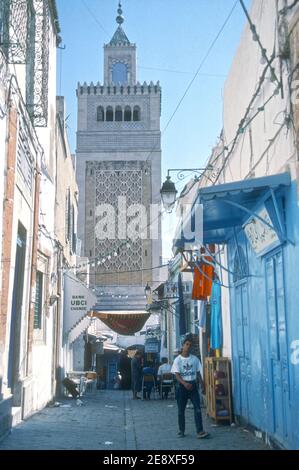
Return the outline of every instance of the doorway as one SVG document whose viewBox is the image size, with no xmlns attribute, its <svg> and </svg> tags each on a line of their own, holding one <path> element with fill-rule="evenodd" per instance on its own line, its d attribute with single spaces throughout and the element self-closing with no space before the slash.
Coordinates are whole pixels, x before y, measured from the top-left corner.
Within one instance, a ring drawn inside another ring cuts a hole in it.
<svg viewBox="0 0 299 470">
<path fill-rule="evenodd" d="M 21 344 L 21 331 L 22 309 L 23 304 L 24 282 L 26 247 L 26 242 L 27 234 L 25 229 L 21 223 L 19 223 L 18 228 L 15 263 L 15 270 L 12 302 L 9 349 L 8 372 L 8 385 L 13 395 L 13 406 L 21 406 L 21 390 L 19 378 L 20 369 L 23 364 L 20 364 Z"/>
<path fill-rule="evenodd" d="M 268 340 L 270 356 L 271 389 L 272 401 L 272 420 L 273 432 L 279 441 L 287 441 L 289 433 L 290 414 L 289 395 L 290 391 L 289 380 L 288 341 L 286 317 L 283 252 L 280 250 L 273 255 L 267 258 L 265 262 L 266 286 L 267 309 L 268 319 Z"/>
</svg>

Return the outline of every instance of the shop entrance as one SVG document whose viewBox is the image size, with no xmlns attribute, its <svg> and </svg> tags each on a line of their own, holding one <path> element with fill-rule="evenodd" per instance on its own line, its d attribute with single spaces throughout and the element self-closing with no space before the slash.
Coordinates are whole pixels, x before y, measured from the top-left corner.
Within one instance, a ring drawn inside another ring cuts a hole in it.
<svg viewBox="0 0 299 470">
<path fill-rule="evenodd" d="M 19 223 L 17 239 L 15 266 L 15 272 L 13 290 L 12 308 L 11 315 L 10 343 L 9 348 L 8 377 L 8 385 L 12 390 L 14 406 L 21 406 L 21 384 L 19 380 L 21 345 L 21 331 L 22 309 L 23 301 L 24 279 L 25 265 L 26 243 L 26 239 L 27 237 L 25 228 Z"/>
</svg>

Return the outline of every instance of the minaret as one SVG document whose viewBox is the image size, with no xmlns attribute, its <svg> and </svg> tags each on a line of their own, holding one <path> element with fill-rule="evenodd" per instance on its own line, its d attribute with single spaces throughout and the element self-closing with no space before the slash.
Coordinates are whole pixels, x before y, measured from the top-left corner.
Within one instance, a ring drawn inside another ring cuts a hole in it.
<svg viewBox="0 0 299 470">
<path fill-rule="evenodd" d="M 129 219 L 117 219 L 115 223 L 116 239 L 99 239 L 98 234 L 102 219 L 100 205 L 107 204 L 113 206 L 117 218 L 119 205 L 119 197 L 126 198 L 127 207 L 141 203 L 146 209 L 149 218 L 150 205 L 160 203 L 161 171 L 161 138 L 160 125 L 161 103 L 161 86 L 152 82 L 140 84 L 137 80 L 136 67 L 136 45 L 130 42 L 123 28 L 124 19 L 121 2 L 119 3 L 116 18 L 117 28 L 110 42 L 104 46 L 104 82 L 78 84 L 77 178 L 79 189 L 79 205 L 78 234 L 82 242 L 82 254 L 94 260 L 91 269 L 91 281 L 95 281 L 95 285 L 144 285 L 152 280 L 152 267 L 160 265 L 161 249 L 160 224 L 157 239 L 140 239 L 124 244 L 128 234 L 123 234 Z"/>
</svg>

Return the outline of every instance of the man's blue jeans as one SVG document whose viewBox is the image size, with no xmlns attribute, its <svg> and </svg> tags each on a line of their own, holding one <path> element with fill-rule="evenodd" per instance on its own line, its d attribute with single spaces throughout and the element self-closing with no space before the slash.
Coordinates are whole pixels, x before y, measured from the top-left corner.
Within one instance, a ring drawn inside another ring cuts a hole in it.
<svg viewBox="0 0 299 470">
<path fill-rule="evenodd" d="M 180 383 L 177 392 L 178 416 L 179 429 L 183 434 L 185 431 L 185 411 L 188 399 L 190 399 L 193 405 L 194 409 L 194 416 L 197 433 L 199 433 L 203 431 L 202 417 L 201 413 L 200 402 L 200 398 L 198 390 L 197 383 L 195 382 L 191 382 L 192 386 L 192 390 L 188 390 Z"/>
</svg>

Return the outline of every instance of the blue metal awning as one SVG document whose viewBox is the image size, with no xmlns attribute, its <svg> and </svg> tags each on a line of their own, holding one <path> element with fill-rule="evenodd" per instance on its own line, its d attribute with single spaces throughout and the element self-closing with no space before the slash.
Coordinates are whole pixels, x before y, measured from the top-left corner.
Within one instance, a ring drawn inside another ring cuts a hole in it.
<svg viewBox="0 0 299 470">
<path fill-rule="evenodd" d="M 241 227 L 251 215 L 256 215 L 255 211 L 259 204 L 271 199 L 270 203 L 267 208 L 271 215 L 272 227 L 279 233 L 280 238 L 284 232 L 282 210 L 280 201 L 277 199 L 282 189 L 290 186 L 291 180 L 289 173 L 284 173 L 260 178 L 256 178 L 208 187 L 199 189 L 196 203 L 200 203 L 203 208 L 203 244 L 216 243 L 214 244 L 226 243 L 228 239 L 232 236 L 234 228 Z M 174 241 L 174 249 L 183 248 L 185 243 L 190 242 L 182 238 Z M 192 225 L 192 215 L 190 215 Z"/>
<path fill-rule="evenodd" d="M 233 227 L 241 227 L 244 223 L 254 212 L 258 204 L 270 197 L 280 189 L 290 186 L 291 180 L 289 173 L 287 173 L 251 179 L 214 186 L 209 187 L 199 190 L 199 197 L 198 201 L 203 207 L 203 243 L 225 243 L 231 235 Z M 277 215 L 272 217 L 278 219 Z"/>
</svg>

